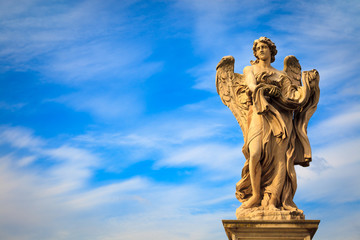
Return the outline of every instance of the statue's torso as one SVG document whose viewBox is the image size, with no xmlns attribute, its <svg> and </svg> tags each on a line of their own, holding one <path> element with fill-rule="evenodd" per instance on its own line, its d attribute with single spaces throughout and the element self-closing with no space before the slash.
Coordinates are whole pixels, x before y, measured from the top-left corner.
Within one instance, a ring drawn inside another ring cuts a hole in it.
<svg viewBox="0 0 360 240">
<path fill-rule="evenodd" d="M 280 71 L 274 68 L 265 69 L 257 66 L 253 66 L 253 71 L 255 79 L 257 84 L 261 83 L 265 83 L 278 86 L 280 87 L 281 76 L 286 74 L 282 71 Z"/>
</svg>

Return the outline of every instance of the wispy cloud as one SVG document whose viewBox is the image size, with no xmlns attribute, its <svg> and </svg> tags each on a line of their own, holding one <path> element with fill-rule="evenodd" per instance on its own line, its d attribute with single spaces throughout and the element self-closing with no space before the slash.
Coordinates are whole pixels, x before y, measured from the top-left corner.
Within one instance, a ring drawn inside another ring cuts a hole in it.
<svg viewBox="0 0 360 240">
<path fill-rule="evenodd" d="M 113 77 L 123 76 L 129 78 L 130 75 L 140 71 L 144 78 L 160 68 L 158 63 L 144 62 L 151 52 L 150 45 L 140 41 L 135 42 L 127 37 L 133 27 L 136 27 L 136 20 L 129 24 L 129 20 L 125 17 L 127 8 L 131 6 L 133 1 L 124 2 L 121 8 L 115 7 L 117 11 L 113 12 L 113 3 L 92 1 L 50 4 L 42 1 L 24 3 L 18 0 L 16 4 L 5 4 L 12 14 L 7 13 L 2 15 L 0 25 L 4 30 L 0 36 L 1 47 L 0 52 L 2 59 L 3 67 L 9 68 L 18 68 L 22 70 L 30 69 L 51 75 L 51 80 L 73 84 L 77 81 L 93 80 L 104 74 L 111 72 Z M 32 64 L 36 61 L 41 64 Z"/>
<path fill-rule="evenodd" d="M 298 57 L 304 70 L 318 68 L 321 76 L 321 97 L 317 112 L 311 120 L 308 131 L 313 148 L 313 162 L 309 168 L 297 168 L 298 178 L 297 205 L 305 205 L 307 218 L 321 218 L 322 224 L 317 234 L 326 239 L 339 239 L 336 226 L 341 228 L 347 239 L 357 239 L 360 191 L 353 187 L 360 184 L 358 180 L 359 158 L 356 151 L 359 145 L 358 59 L 354 55 L 359 48 L 357 39 L 359 35 L 359 3 L 355 1 L 286 2 L 266 1 L 120 1 L 57 1 L 0 1 L 0 70 L 3 74 L 0 80 L 6 87 L 9 81 L 14 81 L 14 93 L 0 101 L 0 110 L 3 115 L 0 131 L 0 181 L 5 184 L 0 185 L 0 239 L 139 239 L 144 238 L 169 239 L 218 239 L 226 237 L 220 219 L 235 219 L 234 211 L 240 204 L 234 196 L 235 184 L 240 178 L 244 158 L 241 152 L 242 138 L 241 130 L 231 112 L 221 102 L 215 91 L 215 66 L 223 55 L 233 55 L 236 59 L 236 72 L 240 73 L 252 58 L 252 40 L 264 35 L 270 37 L 277 45 L 279 52 L 274 66 L 281 70 L 283 57 L 292 54 Z M 39 88 L 36 92 L 37 105 L 24 101 L 22 94 Z M 54 119 L 48 108 L 56 112 L 65 119 Z M 5 97 L 13 88 L 4 88 L 0 95 Z M 86 121 L 76 117 L 86 111 Z M 19 76 L 28 84 L 16 84 Z M 54 120 L 56 124 L 46 125 Z M 174 78 L 183 82 L 174 82 Z"/>
<path fill-rule="evenodd" d="M 240 163 L 242 158 L 240 140 L 241 132 L 234 117 L 222 107 L 220 100 L 217 98 L 212 98 L 206 101 L 184 106 L 172 111 L 147 120 L 147 124 L 130 130 L 103 133 L 93 132 L 78 136 L 73 139 L 75 143 L 80 143 L 92 148 L 112 149 L 116 151 L 120 151 L 122 155 L 118 157 L 123 159 L 120 164 L 124 166 L 137 162 L 147 160 L 153 160 L 155 168 L 166 167 L 198 167 L 208 170 L 223 169 L 222 174 L 218 173 L 218 178 L 233 176 L 234 172 L 231 166 L 236 163 Z M 220 143 L 220 139 L 226 141 L 232 139 L 236 142 L 229 146 Z M 234 125 L 238 129 L 234 132 L 231 131 Z M 214 106 L 211 108 L 207 107 L 210 105 Z M 229 153 L 224 156 L 224 152 Z"/>
<path fill-rule="evenodd" d="M 48 146 L 44 140 L 39 137 L 34 136 L 32 132 L 28 129 L 17 127 L 1 126 L 1 144 L 5 144 L 10 145 L 13 151 L 8 162 L 17 162 L 17 166 L 25 169 L 31 166 L 36 166 L 37 161 L 41 160 L 46 162 L 45 167 L 40 167 L 41 165 L 37 166 L 44 171 L 43 176 L 47 176 L 48 180 L 58 185 L 51 188 L 51 192 L 60 192 L 69 191 L 80 187 L 84 185 L 91 175 L 91 168 L 97 166 L 99 159 L 94 155 L 86 150 L 64 145 L 55 148 Z M 18 160 L 10 160 L 14 158 Z M 47 164 L 50 167 L 46 167 Z"/>
<path fill-rule="evenodd" d="M 259 17 L 271 12 L 273 6 L 266 4 L 266 1 L 241 1 L 229 1 L 225 4 L 220 1 L 178 1 L 175 6 L 180 10 L 191 13 L 191 18 L 186 20 L 193 33 L 192 38 L 194 46 L 194 51 L 206 57 L 207 61 L 198 64 L 188 71 L 190 74 L 197 79 L 194 88 L 215 92 L 214 81 L 216 64 L 222 57 L 230 54 L 236 56 L 237 60 L 242 63 L 243 67 L 253 58 L 251 48 L 252 41 L 259 36 L 255 35 L 250 31 L 242 33 L 238 31 L 238 28 L 248 24 L 259 24 Z M 237 72 L 243 72 L 241 67 Z"/>
<path fill-rule="evenodd" d="M 317 144 L 329 144 L 333 143 L 333 139 L 345 141 L 349 139 L 353 139 L 354 137 L 358 136 L 360 128 L 359 121 L 360 123 L 360 109 L 358 103 L 349 103 L 346 109 L 341 105 L 337 107 L 333 105 L 331 116 L 328 118 L 318 122 L 315 124 L 309 127 L 309 135 L 312 143 Z"/>
<path fill-rule="evenodd" d="M 313 149 L 314 158 L 313 163 L 314 167 L 310 166 L 310 168 L 297 168 L 299 178 L 298 185 L 299 183 L 298 197 L 303 201 L 323 201 L 335 203 L 357 202 L 360 198 L 360 191 L 352 187 L 355 185 L 360 184 L 357 177 L 360 159 L 357 153 L 357 149 L 360 143 L 358 138 L 345 141 L 336 143 L 332 142 L 325 147 Z"/>
<path fill-rule="evenodd" d="M 116 92 L 116 89 L 111 89 L 111 86 L 109 86 L 109 91 L 100 90 L 92 89 L 87 89 L 66 95 L 61 96 L 55 99 L 48 100 L 46 101 L 53 102 L 64 104 L 72 108 L 77 111 L 83 112 L 87 112 L 96 118 L 105 119 L 118 119 L 122 117 L 132 117 L 139 116 L 144 110 L 144 101 L 141 97 L 141 95 L 137 96 L 135 90 L 130 94 L 126 92 Z"/>
<path fill-rule="evenodd" d="M 166 156 L 155 164 L 155 167 L 199 167 L 207 170 L 211 170 L 212 174 L 216 174 L 216 176 L 210 178 L 215 180 L 219 180 L 223 178 L 231 178 L 239 175 L 239 169 L 241 169 L 241 163 L 240 159 L 243 159 L 242 154 L 241 147 L 239 144 L 237 147 L 224 145 L 208 144 L 203 144 L 196 146 L 188 146 L 171 151 L 166 151 Z"/>
<path fill-rule="evenodd" d="M 202 209 L 204 205 L 211 209 L 216 205 L 230 200 L 229 197 L 221 197 L 233 187 L 229 185 L 212 192 L 205 186 L 190 183 L 185 185 L 171 184 L 160 184 L 142 177 L 138 177 L 122 180 L 96 187 L 76 183 L 87 181 L 91 178 L 86 172 L 91 173 L 99 162 L 96 157 L 82 149 L 66 146 L 49 148 L 45 145 L 37 148 L 36 152 L 52 159 L 57 162 L 47 167 L 41 167 L 41 173 L 37 168 L 29 167 L 32 163 L 25 165 L 13 165 L 14 162 L 23 161 L 25 155 L 18 160 L 16 155 L 1 157 L 0 176 L 2 182 L 10 183 L 1 185 L 1 192 L 4 193 L 0 199 L 2 206 L 0 213 L 1 217 L 1 237 L 5 238 L 30 239 L 34 237 L 40 238 L 73 239 L 80 239 L 95 235 L 95 239 L 109 239 L 127 236 L 132 239 L 154 233 L 157 237 L 165 235 L 170 236 L 174 239 L 182 239 L 187 231 L 186 236 L 196 239 L 201 238 L 209 231 L 219 238 L 222 234 L 219 219 L 233 214 L 222 210 L 211 211 Z M 18 150 L 30 148 L 30 144 L 13 145 Z M 22 133 L 26 134 L 29 139 L 37 139 L 27 131 L 23 129 Z M 196 225 L 197 232 L 194 228 L 196 222 L 203 218 L 207 219 Z M 20 227 L 21 230 L 12 231 L 13 227 Z M 139 223 L 138 219 L 146 220 Z M 9 137 L 8 142 L 14 141 Z M 12 130 L 8 126 L 7 131 Z M 20 129 L 17 135 L 21 135 Z M 164 230 L 164 222 L 167 226 Z M 142 230 L 138 231 L 139 226 Z"/>
<path fill-rule="evenodd" d="M 0 35 L 0 68 L 2 72 L 11 71 L 32 71 L 38 73 L 42 82 L 64 84 L 76 90 L 70 95 L 59 92 L 53 98 L 73 109 L 90 113 L 97 117 L 104 118 L 117 118 L 131 108 L 123 109 L 125 105 L 130 107 L 130 104 L 120 104 L 132 96 L 138 95 L 138 99 L 131 101 L 136 104 L 131 109 L 142 109 L 145 102 L 134 89 L 148 78 L 162 69 L 163 65 L 161 61 L 148 60 L 153 53 L 151 39 L 147 40 L 132 29 L 145 32 L 146 28 L 137 17 L 128 15 L 129 10 L 137 5 L 137 1 L 123 1 L 121 7 L 111 1 L 97 2 L 98 1 L 66 2 L 52 4 L 42 1 L 34 1 L 25 3 L 21 1 L 14 1 L 18 4 L 9 4 L 1 3 L 10 11 L 3 14 L 0 20 L 0 26 L 3 30 Z M 119 107 L 110 109 L 105 107 L 111 102 L 117 103 Z M 13 103 L 2 104 L 3 108 L 16 107 Z M 88 101 L 78 100 L 88 97 Z"/>
<path fill-rule="evenodd" d="M 34 137 L 32 131 L 28 129 L 20 127 L 14 127 L 2 126 L 0 127 L 1 135 L 0 140 L 2 144 L 6 143 L 9 144 L 14 147 L 20 148 L 24 148 L 35 149 L 40 146 L 44 144 L 43 140 L 39 139 L 41 138 Z"/>
</svg>

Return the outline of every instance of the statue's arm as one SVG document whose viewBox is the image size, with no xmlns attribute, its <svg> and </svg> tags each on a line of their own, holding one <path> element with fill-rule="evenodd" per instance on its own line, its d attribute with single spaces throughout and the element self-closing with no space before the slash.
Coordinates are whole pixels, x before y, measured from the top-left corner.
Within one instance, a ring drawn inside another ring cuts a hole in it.
<svg viewBox="0 0 360 240">
<path fill-rule="evenodd" d="M 248 87 L 251 92 L 254 92 L 257 84 L 256 85 L 256 80 L 254 75 L 253 68 L 252 66 L 246 66 L 243 71 L 245 78 L 246 83 Z"/>
<path fill-rule="evenodd" d="M 243 72 L 245 76 L 245 80 L 247 85 L 248 85 L 249 90 L 253 93 L 255 92 L 256 88 L 262 87 L 264 90 L 264 94 L 268 95 L 266 96 L 271 96 L 278 97 L 280 94 L 280 89 L 277 87 L 273 85 L 265 84 L 262 83 L 258 84 L 257 83 L 255 76 L 254 71 L 252 66 L 248 66 L 244 68 Z"/>
</svg>

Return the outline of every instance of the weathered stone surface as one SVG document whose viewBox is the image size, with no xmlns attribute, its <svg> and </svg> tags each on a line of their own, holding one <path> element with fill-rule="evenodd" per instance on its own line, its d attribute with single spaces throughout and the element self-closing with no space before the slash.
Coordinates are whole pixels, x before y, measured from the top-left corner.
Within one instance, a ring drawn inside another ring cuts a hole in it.
<svg viewBox="0 0 360 240">
<path fill-rule="evenodd" d="M 296 240 L 311 240 L 317 230 L 320 220 L 291 220 L 285 221 L 277 220 L 273 221 L 269 220 L 223 220 L 223 224 L 224 228 L 229 240 Z"/>
<path fill-rule="evenodd" d="M 252 208 L 244 209 L 238 208 L 236 212 L 236 215 L 237 219 L 242 220 L 304 220 L 305 216 L 301 210 L 290 211 L 288 210 L 266 210 L 259 208 Z"/>
<path fill-rule="evenodd" d="M 295 56 L 287 56 L 284 61 L 284 70 L 278 70 L 271 66 L 277 52 L 275 44 L 269 39 L 264 36 L 254 41 L 253 50 L 256 60 L 251 62 L 251 66 L 246 66 L 242 74 L 234 73 L 234 58 L 230 56 L 223 57 L 217 66 L 216 81 L 217 91 L 223 103 L 230 108 L 242 129 L 244 140 L 243 152 L 246 159 L 242 172 L 242 178 L 236 185 L 236 197 L 242 204 L 236 213 L 238 218 L 254 218 L 266 219 L 270 218 L 281 219 L 303 218 L 302 211 L 298 209 L 293 200 L 297 186 L 296 175 L 294 165 L 308 166 L 312 159 L 310 144 L 307 135 L 307 126 L 310 119 L 316 109 L 320 94 L 319 85 L 319 73 L 315 70 L 301 72 L 301 66 Z M 257 211 L 259 206 L 265 210 Z"/>
</svg>

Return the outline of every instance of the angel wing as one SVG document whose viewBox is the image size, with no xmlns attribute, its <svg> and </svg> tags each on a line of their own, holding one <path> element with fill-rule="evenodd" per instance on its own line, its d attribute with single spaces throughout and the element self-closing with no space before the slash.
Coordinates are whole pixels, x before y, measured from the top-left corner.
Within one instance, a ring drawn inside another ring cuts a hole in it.
<svg viewBox="0 0 360 240">
<path fill-rule="evenodd" d="M 241 128 L 243 133 L 244 139 L 247 134 L 248 129 L 247 124 L 247 117 L 251 100 L 251 96 L 248 89 L 244 76 L 242 74 L 234 73 L 234 67 L 235 59 L 231 56 L 224 56 L 216 67 L 216 85 L 217 91 L 223 103 L 231 110 L 235 117 Z"/>
<path fill-rule="evenodd" d="M 298 60 L 295 56 L 291 55 L 288 56 L 284 58 L 284 67 L 283 71 L 289 76 L 293 84 L 297 86 L 301 86 L 301 66 Z"/>
</svg>

